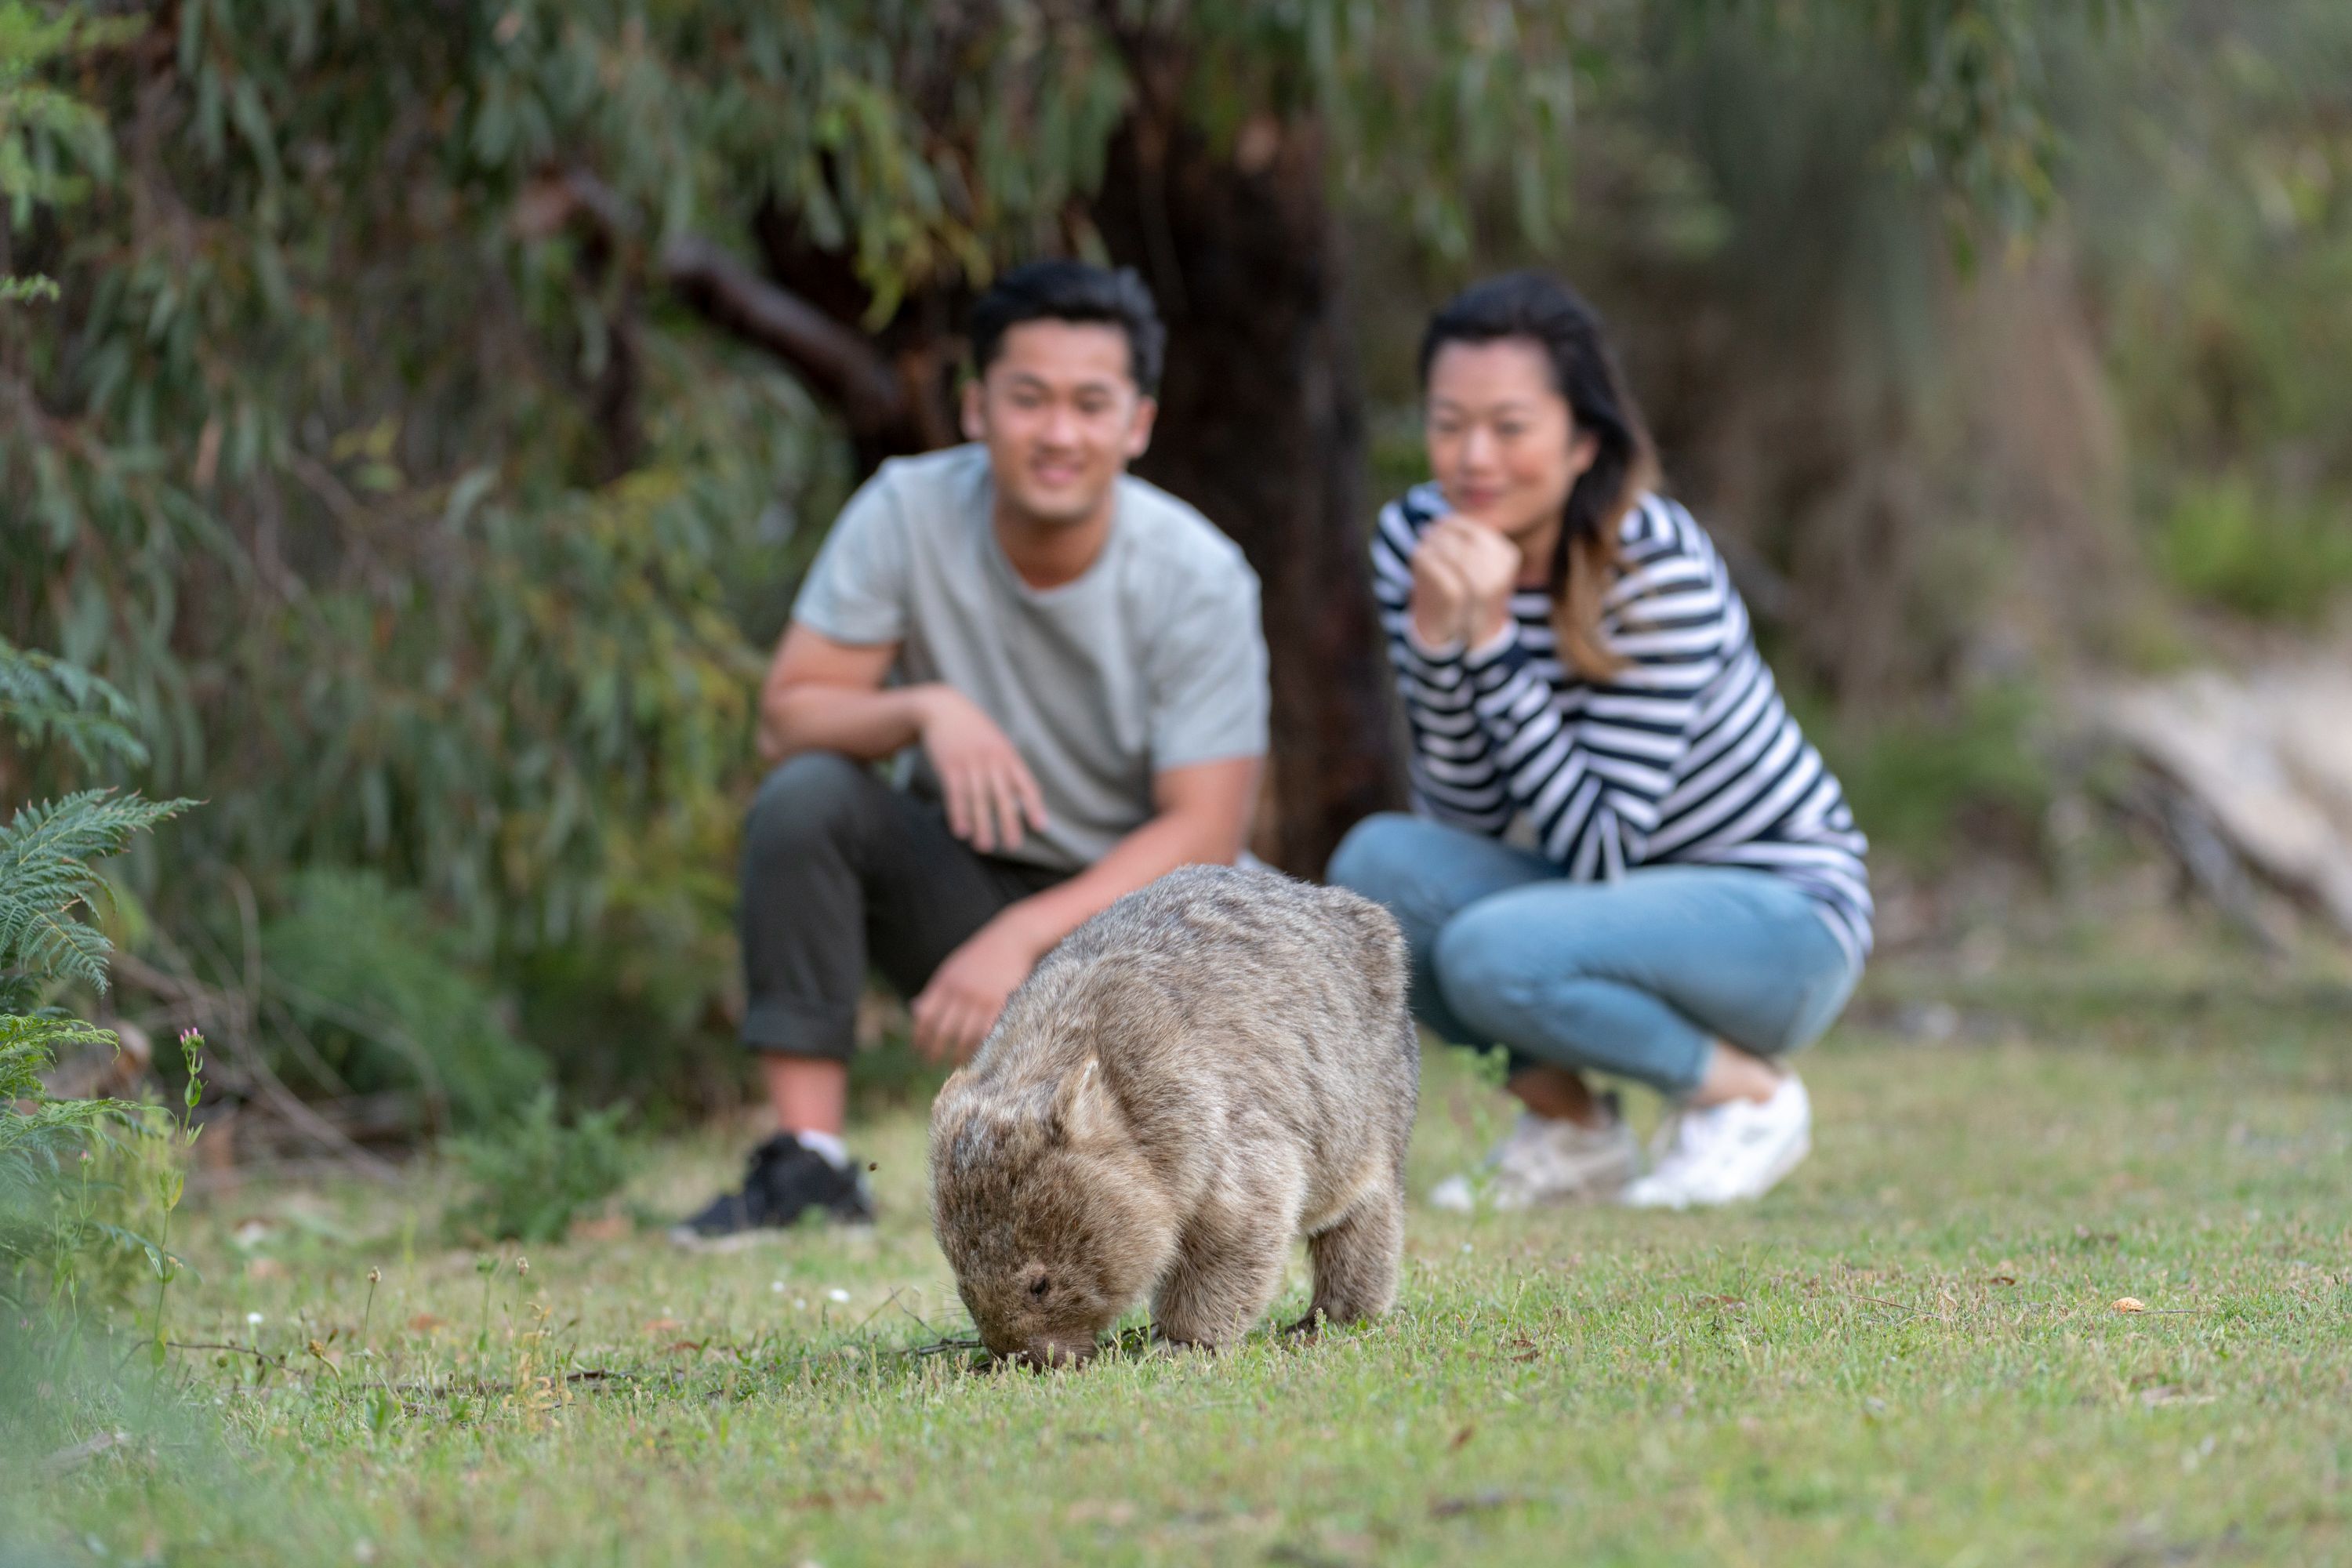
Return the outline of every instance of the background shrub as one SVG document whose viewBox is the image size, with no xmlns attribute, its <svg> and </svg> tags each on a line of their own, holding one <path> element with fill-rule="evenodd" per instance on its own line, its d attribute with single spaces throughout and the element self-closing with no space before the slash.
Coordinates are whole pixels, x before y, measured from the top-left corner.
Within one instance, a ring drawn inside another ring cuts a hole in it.
<svg viewBox="0 0 2352 1568">
<path fill-rule="evenodd" d="M 454 1234 L 471 1239 L 509 1239 L 541 1245 L 562 1238 L 575 1216 L 618 1191 L 629 1173 L 629 1150 L 620 1130 L 625 1110 L 618 1107 L 585 1113 L 568 1124 L 559 1117 L 556 1093 L 551 1088 L 532 1096 L 515 1117 L 497 1127 L 447 1140 L 446 1151 L 468 1181 L 470 1194 L 452 1207 L 446 1218 Z"/>
</svg>

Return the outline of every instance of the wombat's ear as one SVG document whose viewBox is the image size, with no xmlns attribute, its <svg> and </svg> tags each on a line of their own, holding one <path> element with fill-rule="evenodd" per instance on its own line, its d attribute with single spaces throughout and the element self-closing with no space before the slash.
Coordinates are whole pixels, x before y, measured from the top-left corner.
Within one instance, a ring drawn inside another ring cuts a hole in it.
<svg viewBox="0 0 2352 1568">
<path fill-rule="evenodd" d="M 1056 1142 L 1085 1142 L 1115 1130 L 1121 1111 L 1101 1071 L 1098 1058 L 1089 1057 L 1080 1069 L 1066 1078 L 1057 1089 L 1048 1117 L 1048 1132 Z"/>
</svg>

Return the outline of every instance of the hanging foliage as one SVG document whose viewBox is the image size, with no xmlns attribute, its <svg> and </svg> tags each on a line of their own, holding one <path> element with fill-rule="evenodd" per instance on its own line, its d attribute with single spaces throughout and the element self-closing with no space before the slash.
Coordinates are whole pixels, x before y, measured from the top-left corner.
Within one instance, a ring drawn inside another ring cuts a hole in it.
<svg viewBox="0 0 2352 1568">
<path fill-rule="evenodd" d="M 1530 237 L 1560 224 L 1582 94 L 1609 89 L 1663 26 L 1782 26 L 1782 6 L 1204 1 L 1196 5 L 709 0 L 460 5 L 364 0 L 167 0 L 89 13 L 7 0 L 0 8 L 0 271 L 53 279 L 58 297 L 6 316 L 0 354 L 0 629 L 101 673 L 124 693 L 151 750 L 141 781 L 211 805 L 125 876 L 205 982 L 239 942 L 194 937 L 224 907 L 187 889 L 233 875 L 268 912 L 299 905 L 298 868 L 367 868 L 493 977 L 593 974 L 634 1027 L 677 1033 L 725 1005 L 730 847 L 750 770 L 750 700 L 792 581 L 847 484 L 880 455 L 948 441 L 961 303 L 1009 260 L 1049 250 L 1114 256 L 1143 265 L 1181 323 L 1197 395 L 1162 454 L 1171 475 L 1213 476 L 1247 441 L 1265 472 L 1214 507 L 1273 584 L 1349 580 L 1362 447 L 1331 207 L 1395 214 L 1434 256 L 1469 257 L 1482 205 L 1500 198 Z M 1928 181 L 2023 190 L 2038 179 L 2027 16 L 2010 5 L 1878 0 L 1879 37 L 1922 94 L 1902 142 Z M 1301 869 L 1386 785 L 1376 657 L 1351 620 L 1288 616 L 1276 631 L 1278 802 Z M 57 754 L 10 760 L 0 787 L 16 795 L 134 771 Z M 1226 245 L 1263 245 L 1284 275 L 1222 290 L 1197 269 Z M 1252 400 L 1208 396 L 1225 364 L 1260 366 Z M 1216 226 L 1262 210 L 1252 235 Z"/>
</svg>

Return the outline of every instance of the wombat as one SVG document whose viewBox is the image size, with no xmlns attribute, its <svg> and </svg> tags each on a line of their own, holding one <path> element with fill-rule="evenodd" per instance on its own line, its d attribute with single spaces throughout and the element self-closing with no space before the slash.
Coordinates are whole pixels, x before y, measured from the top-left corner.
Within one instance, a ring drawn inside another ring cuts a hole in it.
<svg viewBox="0 0 2352 1568">
<path fill-rule="evenodd" d="M 1405 1157 L 1418 1098 L 1418 1048 L 1406 1002 L 1406 956 L 1399 927 L 1382 907 L 1344 890 L 1313 887 L 1268 871 L 1193 866 L 1123 898 L 1072 931 L 1017 989 L 972 1061 L 950 1078 L 931 1113 L 930 1167 L 935 1231 L 984 1344 L 998 1356 L 1045 1365 L 1087 1362 L 1104 1331 L 1148 1292 L 1158 1334 L 1171 1342 L 1215 1348 L 1240 1337 L 1260 1318 L 1279 1288 L 1293 1237 L 1307 1237 L 1315 1290 L 1301 1329 L 1378 1316 L 1393 1302 L 1402 1238 Z"/>
</svg>

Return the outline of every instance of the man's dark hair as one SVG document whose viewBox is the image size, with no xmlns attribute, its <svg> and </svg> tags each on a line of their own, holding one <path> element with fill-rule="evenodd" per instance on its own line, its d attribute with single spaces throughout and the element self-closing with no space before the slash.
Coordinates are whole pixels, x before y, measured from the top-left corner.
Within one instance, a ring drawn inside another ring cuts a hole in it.
<svg viewBox="0 0 2352 1568">
<path fill-rule="evenodd" d="M 975 371 L 983 377 L 1000 351 L 1005 332 L 1017 324 L 1042 320 L 1105 324 L 1120 328 L 1129 342 L 1131 375 L 1142 394 L 1156 395 L 1163 361 L 1166 333 L 1149 289 L 1133 268 L 1112 270 L 1076 260 L 1051 259 L 1027 263 L 1003 275 L 973 305 L 968 323 Z"/>
</svg>

